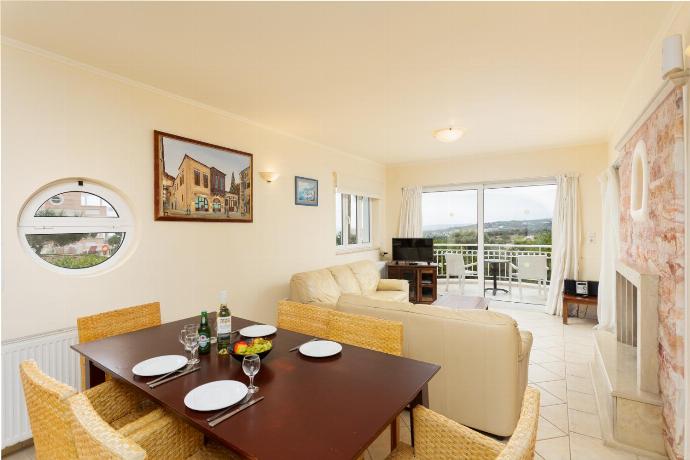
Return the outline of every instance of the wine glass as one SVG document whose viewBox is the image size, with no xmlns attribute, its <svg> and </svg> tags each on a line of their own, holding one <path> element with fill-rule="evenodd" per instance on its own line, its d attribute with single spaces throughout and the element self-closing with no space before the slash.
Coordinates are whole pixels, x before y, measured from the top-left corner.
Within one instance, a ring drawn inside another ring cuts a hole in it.
<svg viewBox="0 0 690 460">
<path fill-rule="evenodd" d="M 185 350 L 189 352 L 189 349 L 186 344 L 185 340 L 185 336 L 189 333 L 194 333 L 197 329 L 197 325 L 195 324 L 187 324 L 182 327 L 182 328 L 178 336 L 178 338 L 179 342 L 183 345 Z"/>
<path fill-rule="evenodd" d="M 253 385 L 254 375 L 258 374 L 260 367 L 260 357 L 256 354 L 252 354 L 250 355 L 246 355 L 243 359 L 242 365 L 243 371 L 250 379 L 250 384 L 248 388 L 249 393 L 256 393 L 259 389 L 259 387 Z"/>
<path fill-rule="evenodd" d="M 190 334 L 188 330 L 185 336 L 185 343 L 186 347 L 190 352 L 190 358 L 188 362 L 189 365 L 194 365 L 200 362 L 196 354 L 198 350 L 199 344 L 199 336 L 196 330 Z"/>
</svg>

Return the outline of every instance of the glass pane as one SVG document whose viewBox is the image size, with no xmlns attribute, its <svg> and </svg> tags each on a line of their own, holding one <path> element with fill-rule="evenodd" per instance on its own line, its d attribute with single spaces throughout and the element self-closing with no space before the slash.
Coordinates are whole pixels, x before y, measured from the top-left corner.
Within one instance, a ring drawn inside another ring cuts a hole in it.
<svg viewBox="0 0 690 460">
<path fill-rule="evenodd" d="M 59 267 L 71 269 L 78 269 L 96 266 L 113 256 L 121 246 L 125 236 L 125 232 L 115 233 L 74 233 L 52 234 L 32 234 L 26 235 L 28 244 L 39 257 L 51 264 Z"/>
<path fill-rule="evenodd" d="M 342 213 L 342 196 L 340 193 L 336 193 L 335 201 L 336 217 L 336 245 L 341 246 L 343 243 L 343 236 Z"/>
<path fill-rule="evenodd" d="M 77 191 L 72 191 L 59 194 L 52 197 L 42 204 L 35 214 L 35 217 L 61 217 L 114 218 L 119 216 L 114 208 L 104 199 L 99 196 L 90 193 Z"/>
<path fill-rule="evenodd" d="M 357 203 L 356 196 L 352 195 L 349 195 L 349 229 L 348 244 L 357 244 Z"/>
<path fill-rule="evenodd" d="M 434 259 L 439 265 L 438 270 L 440 287 L 448 282 L 448 290 L 459 290 L 466 295 L 481 295 L 477 281 L 478 245 L 478 209 L 477 204 L 478 192 L 474 189 L 423 193 L 422 203 L 423 237 L 434 239 Z M 451 261 L 450 271 L 445 257 L 446 253 L 458 254 L 462 255 L 462 260 Z M 450 277 L 447 281 L 446 274 Z"/>
<path fill-rule="evenodd" d="M 485 285 L 486 295 L 512 301 L 527 303 L 544 304 L 550 275 L 551 251 L 551 230 L 556 191 L 556 185 L 526 185 L 522 186 L 487 188 L 484 193 L 484 233 Z M 511 289 L 513 282 L 517 282 L 519 290 Z"/>
<path fill-rule="evenodd" d="M 365 196 L 362 200 L 362 228 L 361 243 L 371 243 L 370 226 L 370 220 L 371 216 L 370 207 L 370 199 Z"/>
</svg>

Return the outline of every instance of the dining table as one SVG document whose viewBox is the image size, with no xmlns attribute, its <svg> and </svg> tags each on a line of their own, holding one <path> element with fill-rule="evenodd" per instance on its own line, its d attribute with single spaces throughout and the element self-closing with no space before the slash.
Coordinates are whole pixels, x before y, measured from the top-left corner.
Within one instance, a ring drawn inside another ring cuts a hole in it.
<svg viewBox="0 0 690 460">
<path fill-rule="evenodd" d="M 185 395 L 198 386 L 215 380 L 234 380 L 247 383 L 248 379 L 242 370 L 242 364 L 229 355 L 219 355 L 214 344 L 209 354 L 200 355 L 200 369 L 153 388 L 146 384 L 155 378 L 135 376 L 132 369 L 139 362 L 157 356 L 186 353 L 177 337 L 183 325 L 199 320 L 193 317 L 87 343 L 76 344 L 71 347 L 86 359 L 86 388 L 104 382 L 106 373 L 120 382 L 140 390 L 148 398 L 179 417 L 217 442 L 248 458 L 267 459 L 357 459 L 389 426 L 396 427 L 395 418 L 407 408 L 429 404 L 428 383 L 441 367 L 437 365 L 344 344 L 340 353 L 330 358 L 311 358 L 289 349 L 309 341 L 314 337 L 279 328 L 271 337 L 273 349 L 262 361 L 254 382 L 260 389 L 255 397 L 264 396 L 263 400 L 213 427 L 205 420 L 216 412 L 193 411 L 184 405 Z M 234 316 L 231 325 L 236 329 L 259 323 Z M 391 429 L 391 449 L 397 442 L 397 431 Z M 215 325 L 215 312 L 209 315 L 210 323 Z"/>
</svg>

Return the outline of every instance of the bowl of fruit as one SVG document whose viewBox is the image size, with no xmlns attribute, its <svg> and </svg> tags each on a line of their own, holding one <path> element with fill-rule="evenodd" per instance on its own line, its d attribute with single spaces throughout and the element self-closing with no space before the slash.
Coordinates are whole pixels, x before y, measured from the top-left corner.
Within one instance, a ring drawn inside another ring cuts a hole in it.
<svg viewBox="0 0 690 460">
<path fill-rule="evenodd" d="M 262 338 L 255 338 L 253 339 L 239 340 L 233 343 L 229 348 L 230 353 L 236 360 L 241 362 L 246 355 L 257 354 L 262 360 L 269 354 L 272 349 L 272 341 Z"/>
</svg>

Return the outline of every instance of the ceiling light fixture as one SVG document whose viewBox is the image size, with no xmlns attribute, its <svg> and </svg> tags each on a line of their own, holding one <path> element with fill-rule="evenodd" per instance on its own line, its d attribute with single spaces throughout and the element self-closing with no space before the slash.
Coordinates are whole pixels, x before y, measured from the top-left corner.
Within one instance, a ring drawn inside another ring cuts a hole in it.
<svg viewBox="0 0 690 460">
<path fill-rule="evenodd" d="M 450 128 L 446 128 L 438 130 L 433 133 L 434 137 L 438 140 L 445 143 L 449 143 L 454 142 L 461 138 L 463 134 L 463 131 L 452 127 L 448 127 Z"/>
</svg>

